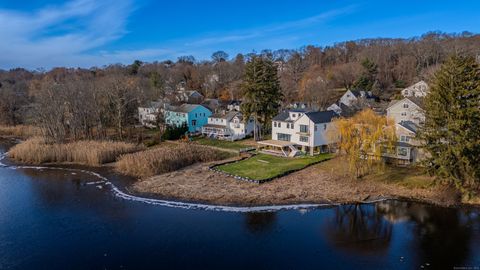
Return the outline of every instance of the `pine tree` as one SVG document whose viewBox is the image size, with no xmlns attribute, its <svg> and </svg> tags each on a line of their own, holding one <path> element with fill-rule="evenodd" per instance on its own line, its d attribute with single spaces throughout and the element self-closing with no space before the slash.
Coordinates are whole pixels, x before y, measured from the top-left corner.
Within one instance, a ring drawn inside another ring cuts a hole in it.
<svg viewBox="0 0 480 270">
<path fill-rule="evenodd" d="M 374 88 L 375 84 L 377 80 L 378 67 L 377 66 L 374 62 L 368 59 L 366 59 L 361 63 L 363 68 L 364 69 L 362 74 L 355 82 L 353 86 L 354 88 L 367 91 L 372 91 Z"/>
<path fill-rule="evenodd" d="M 263 57 L 253 56 L 247 63 L 245 67 L 245 77 L 242 84 L 243 94 L 244 99 L 242 105 L 242 111 L 247 119 L 253 117 L 255 121 L 255 130 L 254 135 L 256 140 L 258 140 L 256 127 L 258 121 L 264 130 L 275 114 L 277 114 L 282 96 L 280 85 L 275 64 L 270 60 Z"/>
<path fill-rule="evenodd" d="M 480 174 L 480 68 L 473 57 L 452 56 L 435 74 L 433 85 L 425 101 L 426 111 L 426 123 L 420 135 L 425 144 L 425 148 L 431 156 L 427 163 L 429 170 L 441 179 L 453 184 L 459 189 L 472 188 L 479 184 Z"/>
</svg>

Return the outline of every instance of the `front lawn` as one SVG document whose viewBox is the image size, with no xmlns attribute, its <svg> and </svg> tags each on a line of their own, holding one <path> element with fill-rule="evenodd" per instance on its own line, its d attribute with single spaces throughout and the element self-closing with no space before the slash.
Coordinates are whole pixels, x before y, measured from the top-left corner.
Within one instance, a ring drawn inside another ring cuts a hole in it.
<svg viewBox="0 0 480 270">
<path fill-rule="evenodd" d="M 216 168 L 227 173 L 256 180 L 262 180 L 272 178 L 283 174 L 289 171 L 302 169 L 313 163 L 329 159 L 334 155 L 330 154 L 323 154 L 315 156 L 310 156 L 291 158 L 278 157 L 264 154 L 259 154 L 254 157 L 237 162 L 219 166 Z"/>
<path fill-rule="evenodd" d="M 237 150 L 237 151 L 244 148 L 250 147 L 254 144 L 252 140 L 250 139 L 241 140 L 237 141 L 229 141 L 213 139 L 202 137 L 196 137 L 192 139 L 195 142 L 202 145 L 212 146 L 231 150 Z"/>
</svg>

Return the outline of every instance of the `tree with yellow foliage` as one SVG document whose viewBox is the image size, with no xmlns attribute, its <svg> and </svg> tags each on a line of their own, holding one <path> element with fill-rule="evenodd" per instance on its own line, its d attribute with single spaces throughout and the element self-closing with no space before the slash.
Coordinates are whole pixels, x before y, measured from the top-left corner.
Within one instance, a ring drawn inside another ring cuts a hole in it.
<svg viewBox="0 0 480 270">
<path fill-rule="evenodd" d="M 371 172 L 374 164 L 382 159 L 382 155 L 386 152 L 394 151 L 396 141 L 397 141 L 394 122 L 386 117 L 377 115 L 370 109 L 366 109 L 349 118 L 338 118 L 333 121 L 335 128 L 336 136 L 340 136 L 338 143 L 340 154 L 345 156 L 349 164 L 349 171 L 355 178 L 359 178 Z"/>
</svg>

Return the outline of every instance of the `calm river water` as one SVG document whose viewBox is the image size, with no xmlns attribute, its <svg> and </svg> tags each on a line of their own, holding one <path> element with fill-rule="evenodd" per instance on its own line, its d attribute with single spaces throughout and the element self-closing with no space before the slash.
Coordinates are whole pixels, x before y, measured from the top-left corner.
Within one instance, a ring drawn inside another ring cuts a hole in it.
<svg viewBox="0 0 480 270">
<path fill-rule="evenodd" d="M 216 211 L 194 208 L 187 209 L 155 204 L 120 196 L 112 190 L 114 186 L 123 186 L 129 181 L 107 171 L 99 172 L 114 185 L 101 183 L 98 176 L 78 170 L 65 170 L 33 168 L 20 168 L 0 165 L 0 269 L 228 269 L 454 269 L 480 269 L 480 209 L 455 209 L 435 207 L 423 204 L 397 201 L 388 201 L 369 204 L 282 210 L 271 212 L 241 212 L 249 209 L 238 208 Z M 7 144 L 0 142 L 0 153 L 7 151 Z"/>
</svg>

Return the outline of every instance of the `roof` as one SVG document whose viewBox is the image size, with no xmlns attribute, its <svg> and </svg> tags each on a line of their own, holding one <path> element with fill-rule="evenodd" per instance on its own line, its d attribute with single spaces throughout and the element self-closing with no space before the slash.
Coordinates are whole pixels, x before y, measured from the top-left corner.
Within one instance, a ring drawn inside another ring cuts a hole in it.
<svg viewBox="0 0 480 270">
<path fill-rule="evenodd" d="M 373 95 L 371 91 L 366 91 L 357 89 L 355 90 L 350 90 L 355 97 L 364 97 L 368 99 L 374 98 L 378 98 L 374 95 Z"/>
<path fill-rule="evenodd" d="M 210 118 L 214 118 L 225 119 L 228 121 L 229 121 L 233 118 L 238 114 L 242 115 L 240 114 L 242 113 L 235 111 L 230 111 L 226 113 L 216 113 L 211 115 Z"/>
<path fill-rule="evenodd" d="M 424 109 L 424 98 L 418 97 L 406 97 L 400 100 L 392 100 L 389 104 L 387 108 L 389 108 L 406 99 L 411 101 L 411 102 L 415 104 L 419 107 L 423 109 Z"/>
<path fill-rule="evenodd" d="M 284 111 L 274 117 L 272 120 L 277 121 L 284 121 L 284 122 L 288 120 L 289 120 L 289 113 L 288 111 Z"/>
<path fill-rule="evenodd" d="M 418 125 L 411 121 L 402 121 L 399 123 L 397 123 L 401 126 L 414 133 L 416 133 L 418 131 L 419 127 Z"/>
<path fill-rule="evenodd" d="M 193 104 L 183 104 L 179 106 L 171 106 L 167 109 L 168 111 L 177 112 L 188 113 L 194 110 L 199 107 L 202 107 L 208 110 L 208 109 L 201 105 Z"/>
<path fill-rule="evenodd" d="M 241 105 L 241 101 L 237 100 L 232 100 L 227 104 L 230 105 Z"/>
<path fill-rule="evenodd" d="M 338 117 L 338 115 L 333 111 L 318 111 L 316 112 L 307 112 L 305 115 L 312 121 L 317 124 L 318 123 L 326 123 L 331 122 L 331 121 L 334 117 Z"/>
</svg>

